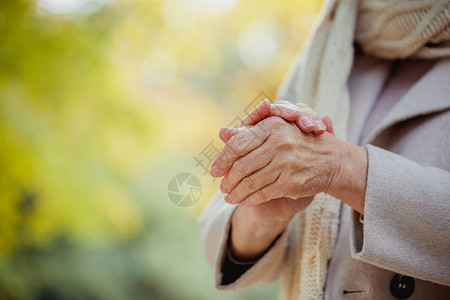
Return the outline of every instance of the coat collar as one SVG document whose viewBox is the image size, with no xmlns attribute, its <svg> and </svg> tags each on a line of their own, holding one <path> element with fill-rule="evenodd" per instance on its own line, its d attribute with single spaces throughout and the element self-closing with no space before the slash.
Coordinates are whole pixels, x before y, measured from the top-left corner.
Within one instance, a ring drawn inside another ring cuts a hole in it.
<svg viewBox="0 0 450 300">
<path fill-rule="evenodd" d="M 450 59 L 443 59 L 430 69 L 398 102 L 386 116 L 365 139 L 362 144 L 363 146 L 370 143 L 381 133 L 388 128 L 398 123 L 415 117 L 434 113 L 445 110 L 450 109 Z"/>
</svg>

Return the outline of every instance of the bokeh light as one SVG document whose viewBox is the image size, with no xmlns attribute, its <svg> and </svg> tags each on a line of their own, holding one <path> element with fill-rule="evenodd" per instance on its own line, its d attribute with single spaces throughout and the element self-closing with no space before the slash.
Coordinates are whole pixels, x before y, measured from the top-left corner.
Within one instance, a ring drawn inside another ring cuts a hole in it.
<svg viewBox="0 0 450 300">
<path fill-rule="evenodd" d="M 175 29 L 184 30 L 188 29 L 194 25 L 195 25 L 199 18 L 202 9 L 200 1 L 184 0 L 168 0 L 164 2 L 164 6 L 163 13 L 164 19 L 167 25 Z"/>
<path fill-rule="evenodd" d="M 178 63 L 176 58 L 173 52 L 169 49 L 154 49 L 146 56 L 142 64 L 142 73 L 145 83 L 154 88 L 161 87 L 168 84 L 172 80 L 174 79 L 177 73 L 178 67 Z"/>
<path fill-rule="evenodd" d="M 55 14 L 60 15 L 70 15 L 89 14 L 93 13 L 97 11 L 105 4 L 115 0 L 38 0 L 37 4 L 38 6 L 38 12 L 43 13 Z"/>
<path fill-rule="evenodd" d="M 272 62 L 273 62 L 275 57 L 278 53 L 279 45 L 283 36 L 283 33 L 276 19 L 272 18 L 261 18 L 251 23 L 244 28 L 238 40 L 238 48 L 239 56 L 244 63 L 251 68 L 262 69 Z"/>
</svg>

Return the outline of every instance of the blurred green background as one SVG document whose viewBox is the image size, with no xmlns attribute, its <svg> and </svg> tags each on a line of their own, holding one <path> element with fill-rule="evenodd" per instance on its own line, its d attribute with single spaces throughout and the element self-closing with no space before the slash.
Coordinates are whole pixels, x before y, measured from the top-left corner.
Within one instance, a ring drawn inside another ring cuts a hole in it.
<svg viewBox="0 0 450 300">
<path fill-rule="evenodd" d="M 307 0 L 279 1 L 257 0 L 165 0 L 159 1 L 117 0 L 0 0 L 0 299 L 275 299 L 278 286 L 258 287 L 242 292 L 219 292 L 214 289 L 213 271 L 206 260 L 196 219 L 218 187 L 219 181 L 213 181 L 194 160 L 210 142 L 217 148 L 223 147 L 217 136 L 218 129 L 245 115 L 244 110 L 257 104 L 254 100 L 261 99 L 263 91 L 270 99 L 274 97 L 276 89 L 302 44 L 321 5 L 321 1 Z M 184 172 L 192 173 L 201 181 L 202 193 L 199 201 L 188 208 L 177 207 L 168 198 L 167 185 L 175 175 Z"/>
</svg>

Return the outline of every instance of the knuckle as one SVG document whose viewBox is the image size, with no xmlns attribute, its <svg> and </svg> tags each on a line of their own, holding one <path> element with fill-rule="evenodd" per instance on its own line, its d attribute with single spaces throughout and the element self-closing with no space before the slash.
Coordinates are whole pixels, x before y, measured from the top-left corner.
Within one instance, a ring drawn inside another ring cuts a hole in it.
<svg viewBox="0 0 450 300">
<path fill-rule="evenodd" d="M 259 189 L 258 191 L 257 189 L 256 195 L 259 200 L 263 200 L 263 201 L 267 199 L 267 197 L 266 192 L 261 189 Z"/>
<path fill-rule="evenodd" d="M 248 132 L 250 135 L 248 139 L 249 140 L 250 140 L 260 137 L 260 130 L 256 130 L 261 128 L 259 127 L 259 125 L 258 127 L 253 127 L 248 130 Z"/>
<path fill-rule="evenodd" d="M 285 185 L 286 190 L 290 192 L 291 191 L 295 191 L 293 190 L 299 189 L 297 188 L 303 185 L 299 184 L 300 182 L 292 180 L 288 180 Z"/>
<path fill-rule="evenodd" d="M 244 174 L 245 170 L 245 166 L 243 162 L 239 160 L 237 161 L 233 164 L 233 168 L 236 173 L 239 174 Z"/>
<path fill-rule="evenodd" d="M 241 122 L 241 125 L 244 125 L 248 123 L 249 121 L 252 122 L 256 121 L 258 119 L 259 111 L 252 111 L 246 116 L 245 116 Z"/>
<path fill-rule="evenodd" d="M 287 134 L 280 137 L 282 138 L 277 138 L 274 143 L 275 144 L 274 148 L 275 148 L 278 154 L 284 153 L 289 156 L 290 152 L 296 148 L 296 141 L 295 136 L 292 136 L 288 134 Z M 279 155 L 278 160 L 279 161 L 283 162 L 284 160 L 284 156 L 280 157 Z M 285 162 L 289 162 L 288 158 Z M 289 167 L 289 163 L 288 165 L 285 167 Z"/>
<path fill-rule="evenodd" d="M 289 160 L 291 159 L 288 157 L 285 159 L 280 160 L 279 164 L 280 168 L 281 169 L 285 171 L 290 172 L 293 167 L 292 164 L 293 160 Z"/>
<path fill-rule="evenodd" d="M 225 171 L 228 167 L 228 163 L 225 157 L 222 157 L 216 161 L 215 164 L 216 168 L 220 171 Z"/>
<path fill-rule="evenodd" d="M 249 176 L 248 176 L 244 178 L 243 178 L 242 182 L 245 188 L 250 189 L 248 190 L 253 190 L 255 188 L 255 184 L 253 179 Z"/>
<path fill-rule="evenodd" d="M 296 195 L 299 188 L 300 187 L 295 180 L 292 180 L 292 176 L 288 176 L 287 174 L 280 176 L 279 180 L 280 184 L 280 192 L 282 192 L 284 197 L 292 197 Z"/>
<path fill-rule="evenodd" d="M 274 120 L 275 119 L 277 118 L 272 116 L 270 117 L 269 117 L 263 120 L 259 123 L 260 127 L 261 125 L 266 126 L 271 126 L 269 125 L 273 124 Z"/>
<path fill-rule="evenodd" d="M 295 180 L 290 180 L 288 184 L 290 188 L 290 189 L 295 190 L 299 188 L 300 187 L 305 187 L 308 183 L 306 178 L 304 177 L 300 177 Z"/>
<path fill-rule="evenodd" d="M 231 150 L 235 152 L 236 153 L 238 153 L 242 151 L 245 145 L 246 140 L 244 135 L 236 135 L 233 140 L 231 144 L 230 145 Z"/>
<path fill-rule="evenodd" d="M 222 169 L 224 165 L 224 162 L 222 157 L 218 158 L 217 158 L 214 164 L 215 164 L 215 165 L 218 169 Z"/>
<path fill-rule="evenodd" d="M 277 125 L 280 125 L 285 123 L 284 119 L 283 119 L 280 117 L 275 116 L 271 118 L 273 119 L 273 122 L 272 120 L 273 124 Z"/>
<path fill-rule="evenodd" d="M 281 128 L 287 124 L 282 118 L 275 116 L 273 116 L 267 119 L 267 124 L 269 128 L 273 131 Z"/>
<path fill-rule="evenodd" d="M 239 153 L 240 150 L 237 142 L 236 141 L 236 136 L 233 136 L 229 141 L 226 146 L 226 150 L 231 154 L 235 154 Z"/>
</svg>

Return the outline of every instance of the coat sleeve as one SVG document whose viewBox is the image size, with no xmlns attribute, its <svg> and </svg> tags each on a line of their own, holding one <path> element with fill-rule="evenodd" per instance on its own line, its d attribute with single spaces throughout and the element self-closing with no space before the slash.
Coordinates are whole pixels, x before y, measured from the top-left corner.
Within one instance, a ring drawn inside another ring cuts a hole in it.
<svg viewBox="0 0 450 300">
<path fill-rule="evenodd" d="M 279 278 L 286 264 L 285 257 L 287 250 L 287 230 L 284 231 L 278 239 L 272 246 L 256 263 L 237 279 L 232 283 L 225 285 L 222 284 L 222 266 L 224 262 L 226 253 L 231 217 L 236 207 L 225 202 L 224 199 L 224 194 L 219 192 L 210 204 L 205 210 L 200 218 L 200 223 L 204 246 L 208 260 L 213 266 L 215 274 L 215 280 L 216 288 L 220 290 L 241 290 L 252 286 L 256 284 L 269 284 Z"/>
<path fill-rule="evenodd" d="M 351 253 L 353 258 L 408 276 L 445 285 L 450 285 L 450 172 L 434 167 L 425 167 L 403 157 L 372 145 L 368 145 L 368 171 L 365 204 L 365 211 L 363 220 L 356 211 L 352 211 L 351 230 Z"/>
</svg>

